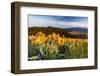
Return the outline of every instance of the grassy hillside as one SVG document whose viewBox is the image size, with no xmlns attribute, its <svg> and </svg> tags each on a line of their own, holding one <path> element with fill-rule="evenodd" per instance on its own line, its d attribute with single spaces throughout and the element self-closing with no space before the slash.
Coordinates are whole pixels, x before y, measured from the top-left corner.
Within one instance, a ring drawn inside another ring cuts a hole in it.
<svg viewBox="0 0 100 76">
<path fill-rule="evenodd" d="M 72 31 L 71 29 L 71 31 L 67 29 L 56 28 L 52 27 L 29 27 L 28 30 L 28 34 L 31 35 L 33 34 L 34 35 L 38 32 L 40 31 L 46 34 L 46 35 L 51 34 L 53 33 L 51 32 L 55 32 L 56 34 L 60 34 L 60 36 L 64 36 L 68 38 L 78 38 L 87 39 L 87 32 L 78 32 L 80 31 L 76 32 L 78 31 Z"/>
</svg>

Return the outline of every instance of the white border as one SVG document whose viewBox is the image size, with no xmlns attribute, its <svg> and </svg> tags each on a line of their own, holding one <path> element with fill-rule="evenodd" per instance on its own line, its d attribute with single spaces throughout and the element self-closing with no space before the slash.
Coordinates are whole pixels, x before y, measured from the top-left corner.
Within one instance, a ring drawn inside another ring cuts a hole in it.
<svg viewBox="0 0 100 76">
<path fill-rule="evenodd" d="M 87 66 L 94 65 L 94 11 L 83 10 L 65 9 L 61 9 L 49 8 L 33 7 L 21 7 L 20 10 L 20 32 L 21 30 L 20 39 L 20 68 L 21 70 L 30 69 L 36 69 L 51 68 L 69 67 L 82 66 Z M 56 15 L 60 16 L 58 15 L 63 16 L 81 16 L 81 17 L 83 16 L 88 17 L 88 58 L 86 59 L 72 59 L 56 60 L 52 60 L 36 61 L 28 61 L 28 19 L 27 21 L 28 17 L 27 15 L 29 14 L 44 15 Z"/>
</svg>

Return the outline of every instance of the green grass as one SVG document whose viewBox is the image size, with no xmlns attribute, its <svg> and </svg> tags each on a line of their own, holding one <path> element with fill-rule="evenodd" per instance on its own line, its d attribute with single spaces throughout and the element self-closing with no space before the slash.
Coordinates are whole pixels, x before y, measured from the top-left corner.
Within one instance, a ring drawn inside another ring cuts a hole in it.
<svg viewBox="0 0 100 76">
<path fill-rule="evenodd" d="M 78 42 L 72 43 L 66 43 L 62 46 L 57 45 L 56 43 L 52 41 L 49 41 L 45 43 L 40 45 L 38 44 L 33 45 L 35 46 L 31 46 L 29 43 L 28 52 L 28 59 L 29 61 L 34 60 L 47 60 L 62 59 L 72 59 L 87 58 L 88 56 L 88 46 L 87 42 L 85 43 Z"/>
</svg>

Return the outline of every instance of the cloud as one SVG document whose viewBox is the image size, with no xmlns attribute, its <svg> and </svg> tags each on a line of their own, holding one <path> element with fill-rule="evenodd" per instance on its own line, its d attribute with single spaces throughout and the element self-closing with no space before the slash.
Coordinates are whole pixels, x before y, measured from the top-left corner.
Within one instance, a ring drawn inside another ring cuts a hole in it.
<svg viewBox="0 0 100 76">
<path fill-rule="evenodd" d="M 67 21 L 59 20 L 50 19 L 36 18 L 30 18 L 29 21 L 29 27 L 34 27 L 35 26 L 42 27 L 46 27 L 50 26 L 53 27 L 64 28 L 77 27 L 87 28 L 87 24 L 86 23 L 82 23 L 77 21 L 78 22 L 74 21 L 75 22 L 71 21 Z"/>
<path fill-rule="evenodd" d="M 87 28 L 87 24 L 78 22 L 66 22 L 66 24 L 64 25 L 71 27 L 82 27 Z"/>
</svg>

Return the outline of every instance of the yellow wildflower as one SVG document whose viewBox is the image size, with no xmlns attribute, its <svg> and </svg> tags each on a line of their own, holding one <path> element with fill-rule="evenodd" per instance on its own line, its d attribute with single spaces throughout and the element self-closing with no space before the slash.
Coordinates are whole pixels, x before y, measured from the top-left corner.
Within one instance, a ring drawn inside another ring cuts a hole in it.
<svg viewBox="0 0 100 76">
<path fill-rule="evenodd" d="M 64 38 L 59 37 L 58 40 L 58 44 L 60 45 L 64 45 L 65 42 Z"/>
</svg>

